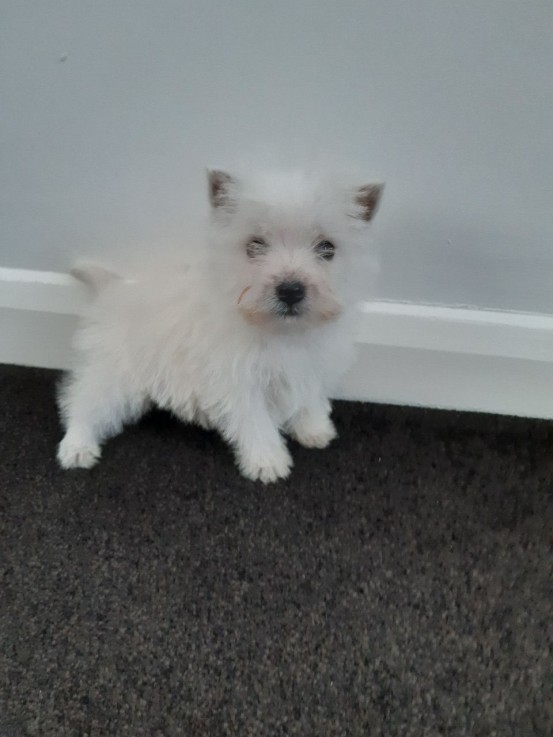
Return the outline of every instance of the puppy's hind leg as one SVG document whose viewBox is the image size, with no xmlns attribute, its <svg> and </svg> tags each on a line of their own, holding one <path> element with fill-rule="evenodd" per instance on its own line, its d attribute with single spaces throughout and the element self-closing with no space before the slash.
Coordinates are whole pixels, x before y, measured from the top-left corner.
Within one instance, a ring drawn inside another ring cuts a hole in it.
<svg viewBox="0 0 553 737">
<path fill-rule="evenodd" d="M 146 409 L 145 396 L 132 396 L 121 377 L 114 376 L 113 371 L 104 370 L 98 371 L 98 366 L 86 366 L 72 373 L 61 387 L 59 398 L 59 404 L 66 429 L 66 433 L 58 448 L 57 459 L 62 468 L 90 468 L 99 460 L 101 453 L 100 445 L 103 440 L 117 434 L 125 423 L 137 419 Z"/>
</svg>

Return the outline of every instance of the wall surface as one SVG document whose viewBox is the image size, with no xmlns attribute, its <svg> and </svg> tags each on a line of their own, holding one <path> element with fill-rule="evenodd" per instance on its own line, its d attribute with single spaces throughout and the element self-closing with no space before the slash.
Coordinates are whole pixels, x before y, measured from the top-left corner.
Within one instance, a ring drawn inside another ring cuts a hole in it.
<svg viewBox="0 0 553 737">
<path fill-rule="evenodd" d="M 205 210 L 204 165 L 226 165 L 238 153 L 274 148 L 290 161 L 330 154 L 387 183 L 386 198 L 373 230 L 383 252 L 379 296 L 387 299 L 463 304 L 504 309 L 553 312 L 552 204 L 553 200 L 553 103 L 552 68 L 553 3 L 549 0 L 357 0 L 233 0 L 47 0 L 0 0 L 0 266 L 63 271 L 81 253 L 100 257 L 113 248 L 159 248 L 180 243 L 197 228 Z"/>
</svg>

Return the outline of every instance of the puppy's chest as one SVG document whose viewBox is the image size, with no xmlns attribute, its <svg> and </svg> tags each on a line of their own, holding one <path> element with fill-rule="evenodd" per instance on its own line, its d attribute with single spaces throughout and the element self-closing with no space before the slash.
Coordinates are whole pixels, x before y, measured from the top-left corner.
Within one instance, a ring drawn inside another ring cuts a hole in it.
<svg viewBox="0 0 553 737">
<path fill-rule="evenodd" d="M 285 421 L 298 411 L 305 403 L 307 398 L 320 387 L 320 377 L 316 369 L 316 365 L 312 365 L 310 360 L 290 361 L 286 364 L 280 361 L 274 363 L 267 371 L 267 380 L 265 386 L 266 400 L 272 415 L 279 421 Z"/>
</svg>

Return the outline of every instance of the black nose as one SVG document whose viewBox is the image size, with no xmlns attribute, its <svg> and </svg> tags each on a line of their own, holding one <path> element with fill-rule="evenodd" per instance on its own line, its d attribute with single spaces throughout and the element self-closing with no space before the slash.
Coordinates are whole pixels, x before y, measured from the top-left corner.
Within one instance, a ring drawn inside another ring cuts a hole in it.
<svg viewBox="0 0 553 737">
<path fill-rule="evenodd" d="M 276 293 L 279 300 L 289 306 L 295 305 L 303 300 L 305 296 L 305 287 L 301 282 L 295 281 L 297 282 L 281 282 L 276 288 Z"/>
</svg>

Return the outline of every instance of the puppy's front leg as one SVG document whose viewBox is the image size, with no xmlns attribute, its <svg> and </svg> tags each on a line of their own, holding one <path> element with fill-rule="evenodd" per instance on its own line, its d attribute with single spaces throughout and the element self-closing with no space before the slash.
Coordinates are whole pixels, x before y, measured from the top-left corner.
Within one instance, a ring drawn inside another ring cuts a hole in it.
<svg viewBox="0 0 553 737">
<path fill-rule="evenodd" d="M 325 448 L 337 435 L 336 429 L 330 417 L 331 408 L 330 401 L 321 395 L 313 398 L 293 417 L 289 423 L 288 429 L 291 435 L 303 446 L 309 448 Z"/>
<path fill-rule="evenodd" d="M 235 449 L 238 465 L 243 475 L 250 479 L 268 483 L 285 478 L 289 475 L 292 465 L 292 459 L 277 426 L 271 417 L 264 397 L 260 391 L 234 402 L 225 424 L 224 434 Z"/>
</svg>

